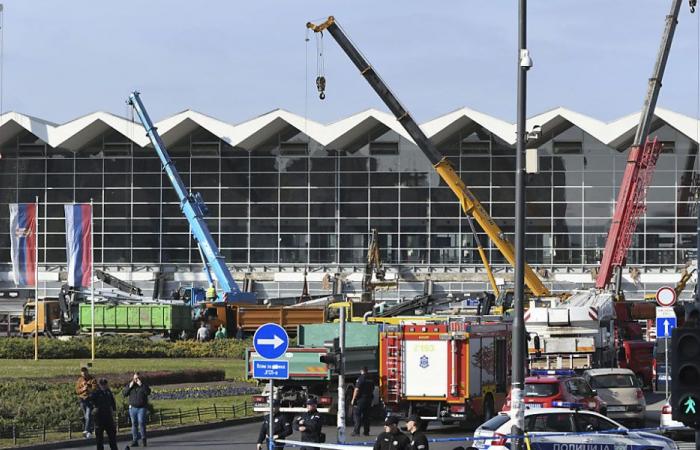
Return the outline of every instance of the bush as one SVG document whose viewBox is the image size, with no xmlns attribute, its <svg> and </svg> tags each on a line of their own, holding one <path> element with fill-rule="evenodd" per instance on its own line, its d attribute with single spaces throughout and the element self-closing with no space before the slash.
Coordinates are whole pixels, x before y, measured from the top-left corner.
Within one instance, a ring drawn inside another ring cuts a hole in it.
<svg viewBox="0 0 700 450">
<path fill-rule="evenodd" d="M 245 354 L 245 350 L 252 345 L 250 340 L 242 340 L 228 339 L 205 342 L 187 341 L 178 341 L 174 342 L 130 336 L 105 336 L 96 338 L 96 357 L 109 359 L 116 358 L 221 358 L 242 359 Z M 39 350 L 41 359 L 77 359 L 90 357 L 90 339 L 86 337 L 77 337 L 67 340 L 62 340 L 46 338 L 40 338 Z M 0 342 L 0 359 L 32 359 L 34 352 L 32 339 L 22 338 L 2 338 Z"/>
</svg>

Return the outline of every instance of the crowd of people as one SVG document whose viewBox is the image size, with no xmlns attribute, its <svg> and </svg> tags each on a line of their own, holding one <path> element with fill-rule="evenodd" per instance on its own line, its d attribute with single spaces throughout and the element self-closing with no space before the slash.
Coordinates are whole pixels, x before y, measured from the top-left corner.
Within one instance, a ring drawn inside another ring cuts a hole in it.
<svg viewBox="0 0 700 450">
<path fill-rule="evenodd" d="M 110 450 L 117 450 L 115 417 L 116 403 L 113 393 L 106 378 L 97 379 L 91 375 L 87 366 L 83 366 L 79 377 L 76 383 L 76 392 L 84 418 L 84 437 L 90 438 L 94 435 L 96 440 L 97 450 L 103 450 L 105 433 Z M 132 440 L 126 449 L 139 446 L 139 442 L 145 447 L 147 446 L 146 427 L 148 400 L 151 391 L 138 372 L 134 372 L 131 379 L 122 390 L 122 395 L 128 399 L 128 404 L 131 427 Z"/>
</svg>

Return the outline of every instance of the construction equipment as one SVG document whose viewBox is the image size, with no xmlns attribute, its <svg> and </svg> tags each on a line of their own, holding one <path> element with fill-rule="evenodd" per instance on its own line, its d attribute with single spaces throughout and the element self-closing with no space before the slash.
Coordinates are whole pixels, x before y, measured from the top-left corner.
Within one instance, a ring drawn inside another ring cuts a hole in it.
<svg viewBox="0 0 700 450">
<path fill-rule="evenodd" d="M 192 234 L 198 246 L 203 263 L 205 272 L 210 285 L 215 284 L 211 273 L 212 269 L 219 284 L 220 290 L 217 294 L 218 301 L 246 303 L 256 303 L 256 297 L 254 293 L 244 292 L 239 288 L 226 264 L 224 256 L 220 252 L 207 226 L 205 218 L 208 214 L 208 210 L 200 194 L 188 192 L 156 128 L 150 118 L 141 100 L 138 92 L 133 92 L 130 96 L 127 103 L 134 107 L 151 142 L 163 165 L 163 169 L 166 173 L 180 201 L 180 207 L 183 214 L 189 223 Z"/>
<path fill-rule="evenodd" d="M 663 33 L 658 55 L 649 84 L 640 119 L 632 145 L 629 152 L 627 163 L 618 195 L 611 225 L 595 285 L 596 289 L 604 289 L 608 287 L 614 272 L 616 272 L 614 291 L 617 300 L 624 300 L 624 295 L 621 288 L 622 272 L 629 247 L 639 219 L 646 210 L 645 202 L 647 189 L 651 182 L 656 163 L 662 149 L 661 143 L 656 139 L 650 141 L 648 138 L 661 85 L 679 14 L 681 0 L 673 0 L 670 12 L 666 17 L 666 25 Z"/>
<path fill-rule="evenodd" d="M 95 274 L 96 278 L 116 288 L 121 291 L 134 295 L 142 296 L 143 294 L 141 289 L 130 283 L 124 281 L 99 269 L 94 269 Z"/>
<path fill-rule="evenodd" d="M 373 300 L 373 294 L 376 289 L 380 287 L 394 287 L 398 284 L 396 280 L 390 281 L 386 279 L 386 271 L 382 265 L 379 242 L 379 234 L 377 229 L 372 229 L 370 242 L 367 254 L 367 261 L 362 281 L 362 288 L 361 301 L 368 302 Z"/>
<path fill-rule="evenodd" d="M 320 33 L 327 30 L 354 64 L 404 128 L 419 148 L 423 152 L 442 179 L 446 183 L 459 199 L 463 210 L 469 219 L 473 217 L 510 264 L 515 266 L 515 254 L 513 246 L 505 237 L 502 231 L 461 179 L 448 159 L 439 152 L 436 147 L 427 137 L 415 121 L 369 63 L 353 44 L 340 27 L 332 15 L 324 22 L 318 25 L 307 23 L 307 27 L 315 32 Z M 525 264 L 525 282 L 535 296 L 545 296 L 550 293 L 530 266 Z M 484 251 L 479 251 L 480 255 L 489 275 L 489 279 L 495 292 L 499 292 Z"/>
</svg>

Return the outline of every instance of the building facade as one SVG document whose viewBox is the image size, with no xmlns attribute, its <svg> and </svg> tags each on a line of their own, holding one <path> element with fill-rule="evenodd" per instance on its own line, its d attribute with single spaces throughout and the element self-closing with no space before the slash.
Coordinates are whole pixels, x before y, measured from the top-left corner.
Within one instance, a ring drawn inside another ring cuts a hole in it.
<svg viewBox="0 0 700 450">
<path fill-rule="evenodd" d="M 474 239 L 454 194 L 441 180 L 424 156 L 392 117 L 378 111 L 367 111 L 330 125 L 322 125 L 284 111 L 275 111 L 238 125 L 231 125 L 189 110 L 159 122 L 158 126 L 184 183 L 194 192 L 200 192 L 210 211 L 209 227 L 228 263 L 237 274 L 251 273 L 266 296 L 300 292 L 301 272 L 309 270 L 312 289 L 321 290 L 320 279 L 324 273 L 345 273 L 350 284 L 364 267 L 370 230 L 378 228 L 383 262 L 398 276 L 402 290 L 385 294 L 387 299 L 414 295 L 428 276 L 445 290 L 482 290 L 488 287 Z M 9 230 L 8 203 L 39 201 L 39 258 L 45 290 L 58 288 L 66 260 L 63 203 L 94 202 L 94 260 L 97 266 L 125 273 L 124 278 L 148 282 L 154 272 L 174 272 L 171 282 L 202 282 L 200 256 L 169 181 L 140 124 L 105 113 L 97 113 L 60 125 L 11 112 L 0 121 L 0 230 Z M 607 124 L 562 108 L 530 118 L 529 126 L 541 125 L 542 137 L 528 146 L 538 148 L 539 172 L 527 176 L 527 260 L 551 287 L 590 287 L 601 258 L 638 113 Z M 652 132 L 665 144 L 647 198 L 647 210 L 637 228 L 628 257 L 627 289 L 640 296 L 662 284 L 674 284 L 696 246 L 696 218 L 694 186 L 698 145 L 697 120 L 659 109 Z M 509 238 L 514 228 L 515 125 L 465 108 L 421 125 Z M 499 281 L 508 284 L 513 271 L 485 234 L 478 232 Z M 0 233 L 0 251 L 4 286 L 9 286 L 10 233 Z"/>
</svg>

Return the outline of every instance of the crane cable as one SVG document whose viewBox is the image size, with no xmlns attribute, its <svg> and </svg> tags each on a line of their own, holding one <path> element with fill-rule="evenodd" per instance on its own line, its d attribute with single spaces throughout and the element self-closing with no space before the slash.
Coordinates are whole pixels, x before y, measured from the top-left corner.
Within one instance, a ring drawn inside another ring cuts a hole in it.
<svg viewBox="0 0 700 450">
<path fill-rule="evenodd" d="M 325 59 L 323 41 L 323 31 L 318 33 L 314 33 L 316 42 L 317 60 L 317 71 L 316 84 L 320 99 L 324 100 L 326 96 L 325 93 L 326 86 L 325 69 Z"/>
</svg>

